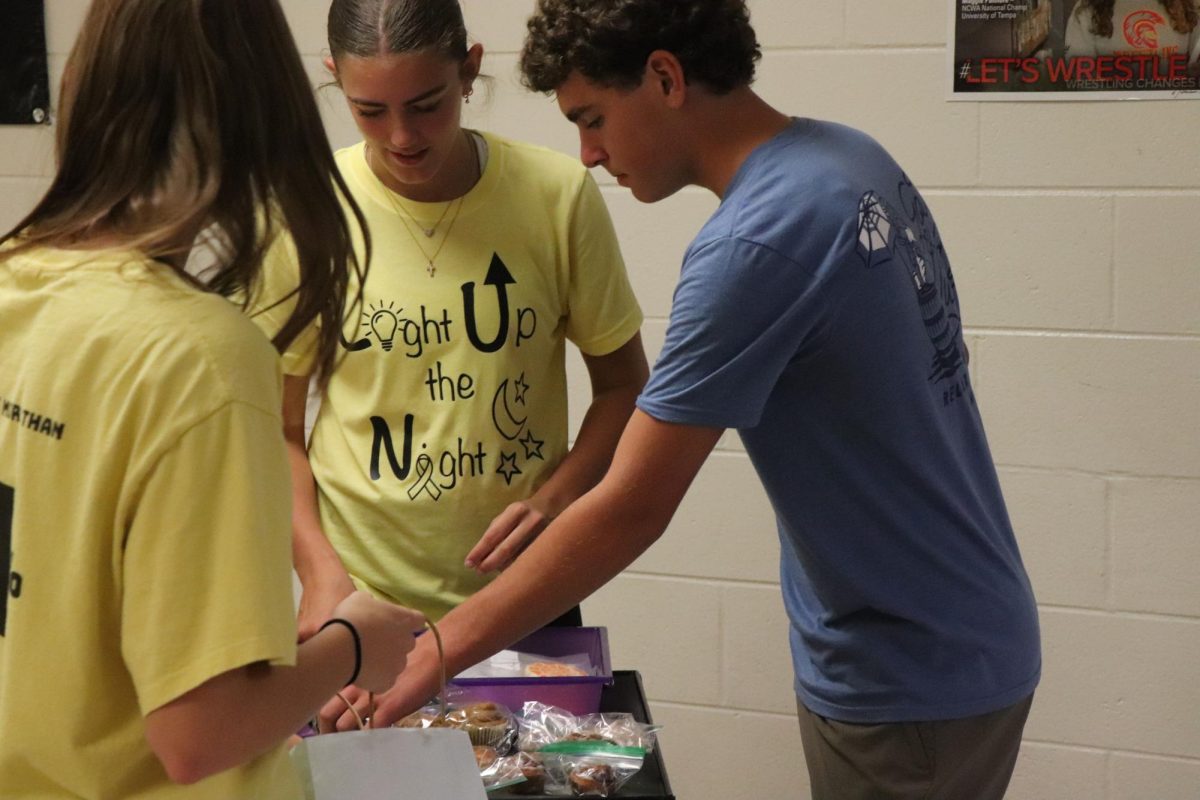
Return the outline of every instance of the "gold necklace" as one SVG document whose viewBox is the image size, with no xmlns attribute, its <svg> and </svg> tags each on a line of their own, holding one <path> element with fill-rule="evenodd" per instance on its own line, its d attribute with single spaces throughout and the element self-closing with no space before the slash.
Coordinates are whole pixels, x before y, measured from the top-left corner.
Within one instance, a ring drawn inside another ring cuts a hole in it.
<svg viewBox="0 0 1200 800">
<path fill-rule="evenodd" d="M 420 227 L 418 222 L 398 204 L 398 194 L 384 186 L 388 199 L 414 244 L 422 254 L 427 263 L 426 270 L 432 279 L 436 274 L 435 261 L 447 242 L 465 200 L 466 193 L 447 203 L 442 215 L 432 229 L 421 228 L 422 233 L 431 238 L 449 210 L 450 206 L 455 206 L 455 212 L 451 219 L 439 244 L 431 256 L 425 249 L 408 224 L 410 219 Z M 470 133 L 464 130 L 468 146 L 472 155 L 473 172 L 478 180 L 479 160 L 475 143 L 470 139 Z"/>
<path fill-rule="evenodd" d="M 398 213 L 405 228 L 414 244 L 422 254 L 427 263 L 426 270 L 431 278 L 434 277 L 436 271 L 435 262 L 440 253 L 448 240 L 454 224 L 457 219 L 464 200 L 465 195 L 450 203 L 455 206 L 456 210 L 450 221 L 440 242 L 432 254 L 427 252 L 409 226 L 403 216 Z"/>
<path fill-rule="evenodd" d="M 405 216 L 424 234 L 426 238 L 433 238 L 438 228 L 444 220 L 450 208 L 454 203 L 452 200 L 446 203 L 441 214 L 432 227 L 426 228 L 421 223 L 396 196 L 394 201 L 394 205 L 399 204 L 398 214 L 401 210 Z"/>
</svg>

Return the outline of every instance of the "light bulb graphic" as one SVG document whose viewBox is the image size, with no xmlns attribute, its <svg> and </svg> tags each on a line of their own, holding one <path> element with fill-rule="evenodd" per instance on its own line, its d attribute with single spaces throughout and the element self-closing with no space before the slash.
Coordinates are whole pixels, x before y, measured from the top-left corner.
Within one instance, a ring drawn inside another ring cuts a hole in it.
<svg viewBox="0 0 1200 800">
<path fill-rule="evenodd" d="M 391 351 L 398 326 L 398 320 L 395 314 L 389 309 L 380 309 L 373 314 L 370 319 L 370 327 L 379 340 L 384 351 Z"/>
</svg>

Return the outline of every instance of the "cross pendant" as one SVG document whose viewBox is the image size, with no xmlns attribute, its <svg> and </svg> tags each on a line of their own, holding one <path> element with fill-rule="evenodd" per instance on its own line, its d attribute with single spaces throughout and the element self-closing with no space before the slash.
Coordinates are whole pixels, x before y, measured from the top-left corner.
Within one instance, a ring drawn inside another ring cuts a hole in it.
<svg viewBox="0 0 1200 800">
<path fill-rule="evenodd" d="M 427 269 L 428 274 L 432 277 L 435 275 L 435 267 L 433 262 L 429 261 Z"/>
</svg>

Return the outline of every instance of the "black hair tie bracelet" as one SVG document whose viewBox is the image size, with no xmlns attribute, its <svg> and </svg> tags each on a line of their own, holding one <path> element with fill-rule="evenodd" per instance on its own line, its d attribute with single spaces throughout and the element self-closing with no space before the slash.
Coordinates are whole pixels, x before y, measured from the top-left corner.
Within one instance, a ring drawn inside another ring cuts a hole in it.
<svg viewBox="0 0 1200 800">
<path fill-rule="evenodd" d="M 352 623 L 345 619 L 341 618 L 331 618 L 322 625 L 318 632 L 334 624 L 340 624 L 346 627 L 351 634 L 354 644 L 355 660 L 353 672 L 350 679 L 346 682 L 345 686 L 351 686 L 358 679 L 362 663 L 362 649 L 360 635 Z"/>
</svg>

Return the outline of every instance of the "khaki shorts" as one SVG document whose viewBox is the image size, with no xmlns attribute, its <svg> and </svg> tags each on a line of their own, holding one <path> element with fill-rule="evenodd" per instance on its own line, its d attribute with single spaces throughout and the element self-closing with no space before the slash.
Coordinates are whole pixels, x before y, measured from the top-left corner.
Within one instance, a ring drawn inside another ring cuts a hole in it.
<svg viewBox="0 0 1200 800">
<path fill-rule="evenodd" d="M 797 703 L 803 745 L 812 788 L 812 800 L 1002 800 L 1011 777 L 1020 746 L 1022 733 L 1033 700 L 1031 696 L 1005 709 L 973 717 L 940 721 L 878 724 L 854 724 L 823 718 Z"/>
</svg>

